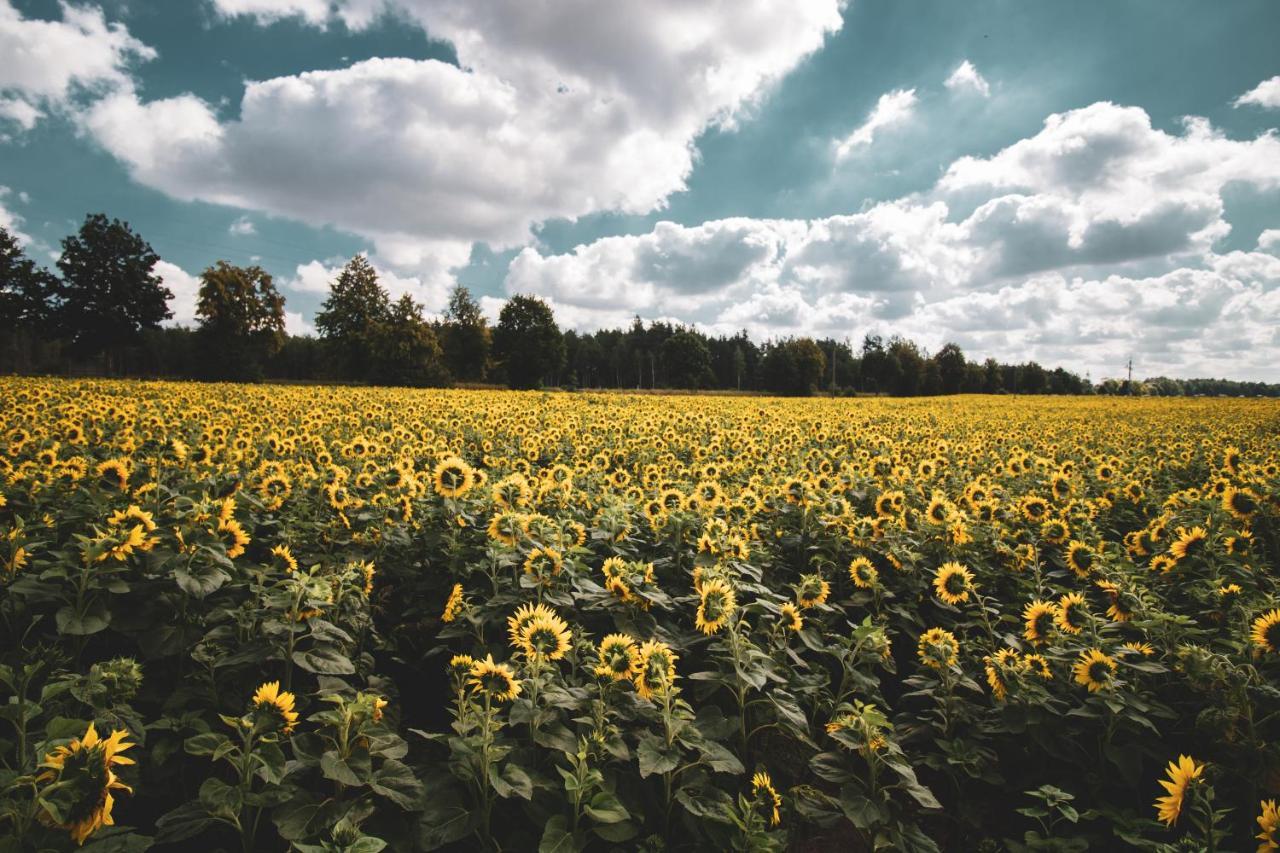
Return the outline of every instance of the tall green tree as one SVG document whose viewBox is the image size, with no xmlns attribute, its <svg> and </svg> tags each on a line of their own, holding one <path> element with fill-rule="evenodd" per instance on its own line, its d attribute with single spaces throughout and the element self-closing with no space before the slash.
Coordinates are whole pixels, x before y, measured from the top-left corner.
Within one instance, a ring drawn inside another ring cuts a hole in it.
<svg viewBox="0 0 1280 853">
<path fill-rule="evenodd" d="M 167 304 L 173 295 L 153 271 L 159 258 L 150 245 L 124 222 L 99 214 L 88 215 L 77 234 L 69 236 L 62 241 L 62 255 L 56 264 L 63 275 L 57 321 L 76 351 L 85 355 L 106 352 L 109 371 L 124 347 L 137 343 L 143 330 L 154 328 L 173 315 Z"/>
<path fill-rule="evenodd" d="M 480 381 L 485 377 L 491 348 L 491 332 L 478 304 L 465 286 L 456 285 L 451 292 L 443 326 L 442 342 L 447 367 L 454 377 L 461 380 Z"/>
<path fill-rule="evenodd" d="M 423 308 L 406 293 L 390 307 L 386 319 L 376 326 L 373 339 L 374 373 L 379 383 L 416 386 L 449 384 L 449 375 L 444 366 L 443 352 L 434 331 L 423 315 Z"/>
<path fill-rule="evenodd" d="M 207 353 L 217 355 L 207 360 L 206 368 L 209 378 L 248 380 L 261 378 L 265 360 L 279 351 L 285 339 L 284 300 L 275 287 L 271 275 L 258 266 L 242 267 L 219 261 L 202 273 L 196 312 L 199 322 L 199 335 Z"/>
<path fill-rule="evenodd" d="M 373 380 L 375 338 L 380 326 L 390 319 L 389 296 L 378 280 L 377 273 L 364 255 L 356 255 L 345 266 L 337 278 L 330 286 L 330 292 L 315 320 L 320 336 L 326 340 L 336 359 L 339 373 L 347 379 Z"/>
<path fill-rule="evenodd" d="M 504 367 L 508 382 L 512 388 L 539 388 L 546 380 L 553 380 L 565 357 L 565 351 L 561 333 L 549 306 L 542 300 L 532 296 L 516 295 L 508 300 L 501 311 L 498 324 L 493 335 L 493 351 Z"/>
<path fill-rule="evenodd" d="M 689 389 L 709 386 L 714 378 L 711 372 L 711 357 L 709 349 L 701 336 L 687 330 L 678 330 L 661 344 L 660 350 L 661 360 L 666 372 L 667 382 L 671 387 Z"/>
<path fill-rule="evenodd" d="M 14 330 L 20 327 L 43 331 L 47 331 L 52 319 L 58 283 L 54 276 L 28 258 L 16 237 L 0 226 L 0 329 Z"/>
</svg>

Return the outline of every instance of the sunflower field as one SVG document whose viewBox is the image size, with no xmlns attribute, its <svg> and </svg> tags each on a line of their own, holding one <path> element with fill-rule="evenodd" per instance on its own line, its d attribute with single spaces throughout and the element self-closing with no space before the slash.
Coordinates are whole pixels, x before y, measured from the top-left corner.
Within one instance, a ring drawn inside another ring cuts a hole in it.
<svg viewBox="0 0 1280 853">
<path fill-rule="evenodd" d="M 1280 848 L 1280 403 L 1238 399 L 949 398 L 832 400 L 218 385 L 0 378 L 0 850 L 642 850 L 1267 850 Z"/>
</svg>

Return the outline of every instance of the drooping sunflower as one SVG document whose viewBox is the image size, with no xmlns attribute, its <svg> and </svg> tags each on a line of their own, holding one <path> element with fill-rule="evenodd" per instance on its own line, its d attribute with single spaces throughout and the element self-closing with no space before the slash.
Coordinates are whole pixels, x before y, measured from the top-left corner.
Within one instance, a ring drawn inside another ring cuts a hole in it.
<svg viewBox="0 0 1280 853">
<path fill-rule="evenodd" d="M 264 720 L 271 730 L 278 729 L 281 734 L 287 735 L 291 733 L 298 719 L 298 714 L 295 709 L 295 698 L 292 693 L 280 690 L 279 680 L 262 684 L 257 690 L 251 700 L 253 711 L 266 713 L 266 718 L 259 717 L 260 720 Z"/>
<path fill-rule="evenodd" d="M 512 700 L 518 696 L 521 691 L 521 684 L 516 680 L 514 671 L 505 663 L 500 664 L 493 661 L 492 654 L 488 654 L 484 660 L 473 662 L 469 675 L 469 682 L 473 688 L 485 694 L 490 698 L 499 702 Z"/>
<path fill-rule="evenodd" d="M 626 634 L 610 634 L 603 638 L 598 649 L 598 662 L 594 670 L 596 676 L 607 677 L 613 681 L 628 681 L 634 678 L 638 668 L 639 649 L 634 639 Z"/>
<path fill-rule="evenodd" d="M 487 535 L 493 540 L 509 547 L 516 545 L 520 537 L 528 533 L 527 522 L 527 517 L 518 512 L 511 510 L 504 510 L 493 515 L 486 529 Z"/>
<path fill-rule="evenodd" d="M 1079 657 L 1073 668 L 1076 683 L 1087 687 L 1090 692 L 1097 692 L 1109 685 L 1118 665 L 1114 659 L 1097 648 L 1091 648 L 1081 652 Z"/>
<path fill-rule="evenodd" d="M 851 561 L 848 569 L 851 580 L 857 587 L 867 589 L 874 588 L 878 581 L 878 571 L 867 557 L 859 556 Z"/>
<path fill-rule="evenodd" d="M 1066 555 L 1066 562 L 1068 566 L 1078 577 L 1083 578 L 1087 577 L 1095 564 L 1097 556 L 1093 548 L 1086 543 L 1074 539 L 1069 545 Z"/>
<path fill-rule="evenodd" d="M 1256 819 L 1261 831 L 1254 837 L 1261 842 L 1257 849 L 1258 853 L 1264 853 L 1264 851 L 1280 850 L 1280 813 L 1275 800 L 1267 800 L 1260 803 L 1260 814 Z"/>
<path fill-rule="evenodd" d="M 475 662 L 472 656 L 464 654 L 452 655 L 448 665 L 449 672 L 454 676 L 458 685 L 465 683 Z"/>
<path fill-rule="evenodd" d="M 1061 596 L 1058 603 L 1055 620 L 1058 627 L 1065 632 L 1072 634 L 1079 634 L 1087 623 L 1088 617 L 1088 610 L 1083 594 L 1078 592 L 1071 592 Z"/>
<path fill-rule="evenodd" d="M 540 614 L 525 624 L 521 630 L 519 638 L 519 647 L 528 659 L 547 660 L 554 661 L 563 658 L 570 648 L 572 635 L 567 623 L 557 615 L 553 614 Z"/>
<path fill-rule="evenodd" d="M 679 657 L 663 642 L 650 639 L 641 644 L 637 654 L 637 668 L 634 678 L 637 693 L 641 698 L 650 699 L 661 696 L 674 685 L 676 674 L 675 665 Z"/>
<path fill-rule="evenodd" d="M 780 815 L 781 797 L 772 784 L 770 775 L 765 771 L 757 771 L 752 778 L 752 796 L 758 806 L 762 807 L 769 816 L 770 826 L 778 826 L 781 821 Z"/>
<path fill-rule="evenodd" d="M 783 627 L 793 632 L 799 632 L 803 627 L 803 618 L 800 611 L 795 605 L 790 602 L 786 602 L 781 605 L 780 612 L 780 620 Z"/>
<path fill-rule="evenodd" d="M 701 600 L 696 615 L 695 626 L 706 635 L 714 634 L 725 625 L 736 609 L 736 596 L 732 587 L 721 578 L 714 578 L 701 584 L 700 595 Z"/>
<path fill-rule="evenodd" d="M 957 661 L 959 647 L 957 639 L 952 633 L 944 629 L 935 627 L 923 633 L 919 639 L 918 648 L 918 655 L 923 664 L 932 668 L 940 670 L 951 666 Z"/>
<path fill-rule="evenodd" d="M 1179 755 L 1178 760 L 1170 762 L 1166 772 L 1168 779 L 1158 781 L 1168 794 L 1157 799 L 1154 804 L 1158 812 L 1158 818 L 1167 825 L 1172 826 L 1178 821 L 1187 792 L 1190 786 L 1201 781 L 1205 765 L 1186 755 Z"/>
<path fill-rule="evenodd" d="M 1048 640 L 1049 635 L 1057 618 L 1057 606 L 1053 603 L 1037 599 L 1026 605 L 1023 615 L 1025 625 L 1023 635 L 1029 642 L 1036 646 L 1044 645 Z"/>
<path fill-rule="evenodd" d="M 230 559 L 234 559 L 242 555 L 250 541 L 250 537 L 237 520 L 233 518 L 219 521 L 217 529 L 224 539 L 224 543 L 226 547 L 226 556 Z"/>
<path fill-rule="evenodd" d="M 1188 530 L 1182 526 L 1176 529 L 1177 539 L 1171 544 L 1169 549 L 1170 553 L 1176 561 L 1181 561 L 1186 558 L 1196 556 L 1204 551 L 1208 543 L 1208 534 L 1204 527 L 1196 526 Z"/>
<path fill-rule="evenodd" d="M 1254 645 L 1258 646 L 1260 652 L 1280 653 L 1280 609 L 1273 609 L 1256 617 L 1253 622 L 1250 637 Z"/>
<path fill-rule="evenodd" d="M 1020 658 L 1014 649 L 1005 648 L 1000 650 L 993 656 L 984 657 L 984 668 L 987 682 L 998 701 L 1004 701 L 1007 697 L 1007 673 L 1019 671 L 1028 668 L 1026 662 Z"/>
<path fill-rule="evenodd" d="M 953 605 L 957 605 L 968 600 L 972 589 L 973 575 L 967 568 L 956 562 L 945 562 L 937 569 L 933 583 L 937 597 L 947 603 Z"/>
<path fill-rule="evenodd" d="M 1122 649 L 1134 652 L 1143 656 L 1151 656 L 1155 654 L 1155 648 L 1150 643 L 1139 641 L 1129 641 L 1122 644 Z"/>
<path fill-rule="evenodd" d="M 461 583 L 455 583 L 452 588 L 450 594 L 447 599 L 441 617 L 441 621 L 447 623 L 452 622 L 462 610 L 464 602 L 463 587 Z"/>
<path fill-rule="evenodd" d="M 465 461 L 455 455 L 443 459 L 436 465 L 433 471 L 433 484 L 437 493 L 446 498 L 454 498 L 461 497 L 469 491 L 475 483 L 475 472 Z"/>
<path fill-rule="evenodd" d="M 802 609 L 808 609 L 825 604 L 830 592 L 830 584 L 818 574 L 807 574 L 802 576 L 797 587 L 797 604 Z"/>
<path fill-rule="evenodd" d="M 90 723 L 83 737 L 74 739 L 68 745 L 57 747 L 46 755 L 40 765 L 43 770 L 36 778 L 38 783 L 50 783 L 42 792 L 63 807 L 61 820 L 54 820 L 47 811 L 42 810 L 41 819 L 48 824 L 66 830 L 79 846 L 100 828 L 113 825 L 114 790 L 132 793 L 132 788 L 117 779 L 114 768 L 134 764 L 133 760 L 120 754 L 136 745 L 125 741 L 129 734 L 127 730 L 115 730 L 105 740 L 97 734 L 94 724 Z M 49 791 L 53 785 L 57 785 L 56 793 Z"/>
<path fill-rule="evenodd" d="M 286 573 L 291 574 L 297 571 L 298 564 L 296 559 L 287 545 L 277 545 L 272 548 L 270 552 L 274 559 L 273 564 Z"/>
<path fill-rule="evenodd" d="M 1108 617 L 1117 622 L 1126 622 L 1132 618 L 1132 611 L 1130 607 L 1130 597 L 1114 582 L 1106 580 L 1099 580 L 1094 584 L 1108 596 L 1109 605 L 1106 612 Z"/>
</svg>

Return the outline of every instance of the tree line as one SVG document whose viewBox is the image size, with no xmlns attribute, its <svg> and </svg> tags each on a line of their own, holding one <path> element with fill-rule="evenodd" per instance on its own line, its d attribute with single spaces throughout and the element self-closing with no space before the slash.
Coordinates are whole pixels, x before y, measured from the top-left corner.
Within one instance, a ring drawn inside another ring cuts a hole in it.
<svg viewBox="0 0 1280 853">
<path fill-rule="evenodd" d="M 454 287 L 442 317 L 432 319 L 408 293 L 393 300 L 364 255 L 353 257 L 336 276 L 315 319 L 317 336 L 287 334 L 283 299 L 270 274 L 258 266 L 238 266 L 219 260 L 201 273 L 193 328 L 164 326 L 173 295 L 154 271 L 160 257 L 126 222 L 91 213 L 76 234 L 64 238 L 56 274 L 29 259 L 15 236 L 0 227 L 0 369 L 6 372 L 159 376 L 211 380 L 341 381 L 412 386 L 488 383 L 520 388 L 554 387 L 762 391 L 788 395 L 869 393 L 903 396 L 967 393 L 1191 395 L 1195 394 L 1280 395 L 1280 385 L 1208 379 L 1092 382 L 1061 367 L 969 360 L 953 342 L 931 354 L 902 336 L 866 335 L 857 348 L 847 341 L 793 337 L 756 343 L 743 331 L 731 336 L 710 336 L 692 327 L 635 319 L 629 328 L 582 333 L 560 329 L 548 304 L 533 296 L 509 297 L 492 327 L 466 287 Z"/>
</svg>

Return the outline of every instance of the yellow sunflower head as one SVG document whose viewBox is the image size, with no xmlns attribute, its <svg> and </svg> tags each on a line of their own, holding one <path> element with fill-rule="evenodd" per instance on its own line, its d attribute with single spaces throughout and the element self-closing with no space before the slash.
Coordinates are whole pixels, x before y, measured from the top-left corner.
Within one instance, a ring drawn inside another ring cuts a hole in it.
<svg viewBox="0 0 1280 853">
<path fill-rule="evenodd" d="M 1206 765 L 1186 755 L 1180 755 L 1176 761 L 1171 761 L 1166 771 L 1167 779 L 1160 780 L 1160 784 L 1167 792 L 1166 796 L 1157 798 L 1155 805 L 1160 820 L 1170 826 L 1175 825 L 1180 816 L 1186 796 L 1192 786 L 1203 783 L 1202 775 Z"/>
<path fill-rule="evenodd" d="M 517 697 L 521 691 L 521 684 L 516 680 L 514 671 L 505 663 L 499 664 L 494 661 L 490 653 L 484 660 L 472 662 L 469 677 L 470 685 L 490 699 L 498 701 L 509 701 Z"/>
<path fill-rule="evenodd" d="M 280 690 L 280 685 L 277 681 L 262 684 L 255 693 L 251 701 L 255 725 L 264 731 L 281 733 L 287 735 L 291 733 L 298 719 L 298 715 L 295 709 L 295 697 L 292 693 Z"/>
<path fill-rule="evenodd" d="M 968 601 L 972 588 L 973 575 L 967 568 L 957 562 L 945 562 L 936 571 L 933 584 L 937 597 L 948 604 L 955 605 Z"/>
<path fill-rule="evenodd" d="M 598 651 L 598 662 L 594 671 L 597 676 L 607 678 L 613 681 L 629 681 L 635 677 L 639 662 L 639 648 L 633 638 L 626 634 L 610 634 L 602 639 Z"/>
<path fill-rule="evenodd" d="M 720 578 L 714 578 L 701 584 L 700 593 L 700 603 L 696 613 L 695 626 L 707 636 L 718 632 L 730 619 L 736 608 L 736 596 L 732 586 Z"/>
<path fill-rule="evenodd" d="M 922 634 L 918 644 L 918 655 L 923 664 L 931 668 L 940 670 L 951 667 L 957 661 L 959 648 L 958 641 L 952 633 L 941 628 L 932 628 Z"/>
<path fill-rule="evenodd" d="M 1076 683 L 1087 687 L 1090 692 L 1096 692 L 1110 685 L 1113 676 L 1117 668 L 1117 664 L 1115 660 L 1097 648 L 1091 648 L 1082 652 L 1073 667 L 1073 672 Z"/>
<path fill-rule="evenodd" d="M 113 825 L 114 790 L 131 792 L 131 788 L 117 779 L 114 768 L 134 764 L 133 760 L 120 754 L 135 745 L 124 740 L 130 735 L 126 730 L 116 730 L 105 739 L 99 736 L 91 722 L 84 735 L 46 754 L 40 765 L 41 771 L 36 778 L 42 786 L 41 799 L 48 803 L 41 813 L 41 820 L 49 825 L 66 830 L 78 845 L 83 845 L 86 839 L 103 826 Z"/>
</svg>

